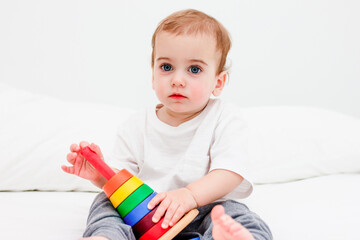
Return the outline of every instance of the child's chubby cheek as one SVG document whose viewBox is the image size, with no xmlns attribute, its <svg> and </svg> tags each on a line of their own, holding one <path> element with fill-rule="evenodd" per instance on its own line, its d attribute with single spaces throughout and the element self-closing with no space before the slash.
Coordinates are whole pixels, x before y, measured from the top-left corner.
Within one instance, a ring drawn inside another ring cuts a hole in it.
<svg viewBox="0 0 360 240">
<path fill-rule="evenodd" d="M 210 96 L 211 96 L 211 92 L 210 91 L 206 91 L 206 86 L 199 86 L 195 88 L 192 88 L 191 93 L 192 100 L 197 103 L 200 104 L 206 103 Z"/>
<path fill-rule="evenodd" d="M 153 87 L 154 90 L 156 94 L 159 98 L 161 98 L 165 96 L 167 91 L 166 92 L 166 87 L 159 83 L 156 83 Z"/>
</svg>

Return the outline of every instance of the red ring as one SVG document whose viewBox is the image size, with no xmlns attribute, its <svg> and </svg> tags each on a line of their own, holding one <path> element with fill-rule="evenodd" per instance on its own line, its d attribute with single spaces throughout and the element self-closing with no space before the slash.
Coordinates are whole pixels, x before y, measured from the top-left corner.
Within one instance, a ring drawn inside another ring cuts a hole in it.
<svg viewBox="0 0 360 240">
<path fill-rule="evenodd" d="M 158 239 L 169 230 L 172 229 L 169 227 L 165 229 L 161 227 L 162 221 L 163 223 L 164 218 L 163 218 L 151 228 L 143 235 L 137 240 L 156 240 Z"/>
</svg>

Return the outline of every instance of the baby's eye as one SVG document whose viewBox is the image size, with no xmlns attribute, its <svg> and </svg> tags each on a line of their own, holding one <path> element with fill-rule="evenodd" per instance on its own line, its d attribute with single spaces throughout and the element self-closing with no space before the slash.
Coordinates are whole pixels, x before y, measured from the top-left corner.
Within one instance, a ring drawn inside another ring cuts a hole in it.
<svg viewBox="0 0 360 240">
<path fill-rule="evenodd" d="M 198 66 L 191 66 L 189 69 L 190 72 L 196 74 L 202 71 L 201 70 Z"/>
<path fill-rule="evenodd" d="M 161 65 L 162 70 L 167 71 L 171 71 L 172 70 L 172 66 L 169 64 L 165 64 Z"/>
</svg>

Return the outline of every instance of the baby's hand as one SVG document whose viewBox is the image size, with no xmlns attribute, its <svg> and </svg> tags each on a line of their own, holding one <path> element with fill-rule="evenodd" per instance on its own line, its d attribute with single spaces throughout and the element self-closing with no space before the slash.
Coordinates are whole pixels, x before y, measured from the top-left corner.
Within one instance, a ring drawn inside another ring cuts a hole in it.
<svg viewBox="0 0 360 240">
<path fill-rule="evenodd" d="M 95 143 L 90 144 L 86 141 L 82 141 L 79 145 L 73 143 L 70 147 L 71 152 L 67 154 L 67 160 L 73 166 L 68 166 L 62 165 L 61 168 L 67 173 L 76 175 L 83 178 L 91 181 L 97 186 L 101 188 L 103 184 L 104 180 L 102 175 L 80 154 L 80 150 L 88 146 L 103 160 L 103 156 L 99 147 Z"/>
<path fill-rule="evenodd" d="M 180 188 L 180 189 L 168 192 L 159 193 L 149 202 L 148 207 L 150 209 L 154 208 L 156 205 L 160 203 L 152 219 L 154 223 L 157 222 L 165 215 L 163 222 L 161 226 L 165 229 L 169 226 L 172 227 L 182 218 L 184 214 L 193 209 L 197 207 L 197 203 L 194 198 L 190 190 L 186 188 Z"/>
</svg>

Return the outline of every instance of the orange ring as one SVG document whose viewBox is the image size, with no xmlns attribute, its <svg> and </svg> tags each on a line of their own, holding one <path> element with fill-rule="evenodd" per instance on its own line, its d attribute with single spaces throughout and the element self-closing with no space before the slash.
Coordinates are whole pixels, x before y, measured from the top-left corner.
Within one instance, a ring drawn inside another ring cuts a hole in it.
<svg viewBox="0 0 360 240">
<path fill-rule="evenodd" d="M 103 189 L 105 193 L 108 198 L 122 185 L 133 176 L 132 174 L 125 169 L 122 169 L 106 183 L 103 187 Z"/>
<path fill-rule="evenodd" d="M 138 188 L 143 184 L 143 181 L 138 178 L 139 177 L 133 176 L 114 192 L 109 198 L 115 208 L 116 208 L 131 194 Z"/>
</svg>

